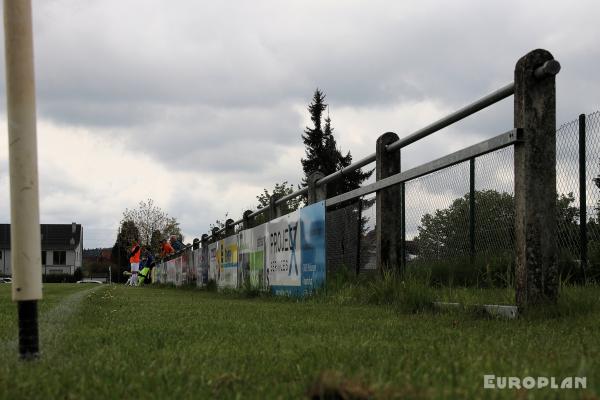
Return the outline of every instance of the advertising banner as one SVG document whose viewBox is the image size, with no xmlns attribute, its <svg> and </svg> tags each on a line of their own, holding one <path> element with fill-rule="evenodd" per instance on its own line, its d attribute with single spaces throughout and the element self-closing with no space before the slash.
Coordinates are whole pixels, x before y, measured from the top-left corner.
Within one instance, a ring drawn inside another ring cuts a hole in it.
<svg viewBox="0 0 600 400">
<path fill-rule="evenodd" d="M 192 256 L 192 248 L 187 248 L 181 255 L 181 273 L 183 284 L 193 283 L 196 279 L 196 268 L 194 268 L 194 260 Z"/>
<path fill-rule="evenodd" d="M 218 278 L 217 283 L 219 288 L 237 288 L 238 280 L 238 241 L 237 234 L 218 241 L 217 256 L 217 260 Z"/>
<path fill-rule="evenodd" d="M 166 283 L 175 283 L 176 281 L 176 269 L 175 260 L 168 260 L 166 263 L 166 270 L 167 274 L 166 279 Z"/>
<path fill-rule="evenodd" d="M 196 270 L 195 274 L 196 278 L 196 286 L 200 287 L 205 285 L 207 281 L 208 267 L 208 247 L 193 250 L 193 264 Z"/>
<path fill-rule="evenodd" d="M 240 287 L 245 284 L 254 289 L 267 289 L 266 276 L 266 223 L 251 229 L 241 231 L 238 235 L 239 245 L 239 263 L 238 278 Z"/>
<path fill-rule="evenodd" d="M 267 249 L 266 253 L 267 283 L 276 295 L 302 295 L 309 294 L 324 284 L 325 280 L 325 202 L 319 202 L 271 221 L 266 224 Z"/>
<path fill-rule="evenodd" d="M 209 265 L 208 274 L 208 280 L 212 281 L 217 282 L 219 278 L 219 271 L 217 267 L 217 255 L 218 243 L 212 243 L 208 245 L 208 267 Z"/>
<path fill-rule="evenodd" d="M 157 262 L 154 268 L 152 270 L 152 282 L 155 283 L 162 284 L 166 283 L 166 266 L 162 261 L 158 263 Z"/>
<path fill-rule="evenodd" d="M 182 257 L 179 257 L 173 260 L 175 264 L 175 282 L 174 282 L 176 286 L 180 286 L 183 284 L 183 280 L 184 276 L 183 275 L 183 271 L 182 267 L 183 267 Z"/>
</svg>

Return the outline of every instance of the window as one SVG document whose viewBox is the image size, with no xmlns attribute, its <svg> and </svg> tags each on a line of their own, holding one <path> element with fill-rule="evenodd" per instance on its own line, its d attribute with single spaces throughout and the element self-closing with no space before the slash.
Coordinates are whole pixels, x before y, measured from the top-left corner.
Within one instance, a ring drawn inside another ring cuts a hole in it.
<svg viewBox="0 0 600 400">
<path fill-rule="evenodd" d="M 41 263 L 42 265 L 46 265 L 46 251 L 42 251 L 41 254 Z"/>
<path fill-rule="evenodd" d="M 53 254 L 53 265 L 66 265 L 66 251 L 54 251 Z"/>
</svg>

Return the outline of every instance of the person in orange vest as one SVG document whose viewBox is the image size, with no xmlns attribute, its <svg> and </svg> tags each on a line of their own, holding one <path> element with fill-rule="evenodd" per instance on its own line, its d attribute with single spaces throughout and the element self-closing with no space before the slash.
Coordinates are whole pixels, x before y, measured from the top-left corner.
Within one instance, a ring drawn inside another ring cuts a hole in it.
<svg viewBox="0 0 600 400">
<path fill-rule="evenodd" d="M 132 243 L 132 247 L 129 260 L 130 260 L 131 270 L 131 286 L 138 286 L 138 277 L 141 249 L 138 243 L 134 240 Z"/>
<path fill-rule="evenodd" d="M 169 255 L 174 253 L 175 251 L 173 248 L 166 239 L 162 239 L 161 242 L 161 249 L 160 258 L 163 258 Z"/>
</svg>

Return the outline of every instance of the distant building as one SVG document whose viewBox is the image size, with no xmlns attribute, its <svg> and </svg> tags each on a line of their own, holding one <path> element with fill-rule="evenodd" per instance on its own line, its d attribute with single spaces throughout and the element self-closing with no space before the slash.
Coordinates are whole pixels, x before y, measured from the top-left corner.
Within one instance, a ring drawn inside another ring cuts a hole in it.
<svg viewBox="0 0 600 400">
<path fill-rule="evenodd" d="M 83 230 L 80 224 L 73 223 L 71 224 L 40 224 L 41 238 L 41 261 L 43 274 L 74 274 L 76 269 L 82 267 L 83 255 Z M 11 276 L 12 274 L 10 251 L 10 224 L 0 224 L 0 275 Z"/>
<path fill-rule="evenodd" d="M 83 249 L 83 265 L 87 262 L 90 263 L 94 262 L 101 263 L 110 263 L 112 259 L 112 248 L 96 248 L 92 249 Z"/>
</svg>

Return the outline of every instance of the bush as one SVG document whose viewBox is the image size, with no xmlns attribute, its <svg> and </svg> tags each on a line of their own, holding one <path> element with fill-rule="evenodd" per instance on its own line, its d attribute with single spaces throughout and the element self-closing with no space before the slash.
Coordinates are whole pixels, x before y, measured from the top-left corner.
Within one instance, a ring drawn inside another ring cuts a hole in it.
<svg viewBox="0 0 600 400">
<path fill-rule="evenodd" d="M 43 283 L 73 283 L 77 282 L 76 276 L 75 275 L 67 274 L 45 274 L 47 275 L 42 275 L 42 279 Z"/>
</svg>

